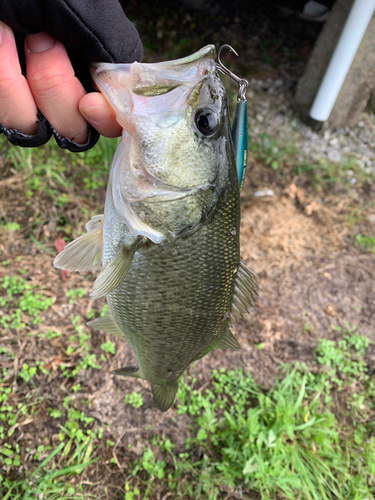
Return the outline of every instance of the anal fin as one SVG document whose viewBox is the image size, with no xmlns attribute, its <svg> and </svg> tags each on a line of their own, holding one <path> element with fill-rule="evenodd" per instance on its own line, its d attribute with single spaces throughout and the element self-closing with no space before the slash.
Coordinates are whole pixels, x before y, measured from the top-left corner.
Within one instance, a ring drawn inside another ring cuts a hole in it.
<svg viewBox="0 0 375 500">
<path fill-rule="evenodd" d="M 157 384 L 151 384 L 151 388 L 153 397 L 154 404 L 161 412 L 165 412 L 170 408 L 174 401 L 178 388 L 178 381 L 172 384 L 161 385 Z"/>
<path fill-rule="evenodd" d="M 137 366 L 127 366 L 129 367 L 124 367 L 114 371 L 112 371 L 113 376 L 114 375 L 127 377 L 142 378 L 143 378 L 140 373 L 139 367 Z"/>
<path fill-rule="evenodd" d="M 120 329 L 114 321 L 111 316 L 107 315 L 108 316 L 103 316 L 96 319 L 87 323 L 87 325 L 94 329 L 103 331 L 110 334 L 123 338 L 124 336 Z"/>
<path fill-rule="evenodd" d="M 234 350 L 240 350 L 241 348 L 240 344 L 238 342 L 235 338 L 232 332 L 228 329 L 226 329 L 219 344 L 216 348 L 222 348 Z"/>
<path fill-rule="evenodd" d="M 73 271 L 85 272 L 96 269 L 101 265 L 103 242 L 103 225 L 104 215 L 98 215 L 93 217 L 86 225 L 87 233 L 79 237 L 70 243 L 58 254 L 54 260 L 54 266 L 57 268 L 72 272 Z"/>
<path fill-rule="evenodd" d="M 106 265 L 97 278 L 94 284 L 92 293 L 90 295 L 91 299 L 94 300 L 105 296 L 117 288 L 123 280 L 128 272 L 131 265 L 132 260 L 141 240 L 137 237 L 130 246 L 122 243 L 119 249 L 115 255 Z"/>
</svg>

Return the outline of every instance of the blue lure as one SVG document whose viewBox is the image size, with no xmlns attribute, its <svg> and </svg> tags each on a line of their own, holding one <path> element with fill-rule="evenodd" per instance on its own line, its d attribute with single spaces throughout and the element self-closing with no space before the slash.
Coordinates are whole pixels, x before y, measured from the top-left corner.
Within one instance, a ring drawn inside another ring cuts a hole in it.
<svg viewBox="0 0 375 500">
<path fill-rule="evenodd" d="M 238 56 L 237 52 L 229 45 L 224 45 L 219 48 L 218 55 L 217 70 L 233 79 L 238 84 L 239 88 L 235 113 L 231 132 L 232 138 L 236 161 L 237 172 L 240 189 L 242 189 L 247 169 L 248 151 L 248 125 L 247 108 L 246 91 L 248 84 L 247 80 L 239 78 L 235 75 L 222 64 L 220 57 L 220 55 L 223 49 L 228 49 L 236 55 Z"/>
</svg>

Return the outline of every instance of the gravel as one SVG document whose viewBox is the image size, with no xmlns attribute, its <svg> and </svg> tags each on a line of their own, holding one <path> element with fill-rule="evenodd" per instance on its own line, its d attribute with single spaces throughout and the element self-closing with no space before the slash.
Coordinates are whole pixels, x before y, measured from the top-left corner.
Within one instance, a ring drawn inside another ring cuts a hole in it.
<svg viewBox="0 0 375 500">
<path fill-rule="evenodd" d="M 300 153 L 299 160 L 306 160 L 312 162 L 316 162 L 323 158 L 335 163 L 341 163 L 347 166 L 347 173 L 353 184 L 357 181 L 349 164 L 354 164 L 369 175 L 375 174 L 375 116 L 371 113 L 363 113 L 360 122 L 353 128 L 346 128 L 330 129 L 318 132 L 299 119 L 291 104 L 293 98 L 292 83 L 287 79 L 253 79 L 249 81 L 247 93 L 249 112 L 249 121 L 250 141 L 255 142 L 261 142 L 263 133 L 276 137 L 279 144 L 289 145 L 293 143 Z"/>
</svg>

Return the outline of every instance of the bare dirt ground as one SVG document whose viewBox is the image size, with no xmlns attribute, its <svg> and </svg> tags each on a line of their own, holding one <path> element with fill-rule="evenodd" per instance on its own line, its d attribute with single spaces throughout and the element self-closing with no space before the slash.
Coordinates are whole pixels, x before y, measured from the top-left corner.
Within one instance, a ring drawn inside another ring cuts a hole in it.
<svg viewBox="0 0 375 500">
<path fill-rule="evenodd" d="M 196 388 L 207 387 L 213 367 L 242 367 L 251 372 L 258 383 L 268 386 L 272 383 L 276 368 L 281 362 L 310 361 L 319 338 L 335 338 L 340 335 L 335 327 L 349 326 L 370 337 L 372 342 L 368 350 L 369 367 L 375 366 L 375 254 L 353 245 L 353 234 L 375 234 L 375 207 L 373 191 L 358 183 L 347 190 L 313 190 L 306 176 L 296 176 L 287 168 L 274 171 L 262 161 L 251 158 L 247 179 L 242 193 L 241 254 L 243 262 L 257 274 L 260 291 L 257 306 L 234 330 L 242 348 L 241 352 L 217 350 L 190 366 L 187 372 L 197 377 Z M 11 169 L 7 160 L 1 162 L 0 201 L 0 217 L 3 222 L 13 221 L 20 225 L 20 231 L 0 240 L 1 262 L 11 261 L 8 265 L 0 266 L 0 277 L 19 275 L 21 269 L 23 278 L 42 289 L 45 296 L 53 297 L 53 304 L 42 316 L 42 324 L 34 325 L 28 321 L 21 331 L 10 328 L 2 332 L 1 342 L 15 353 L 14 360 L 1 358 L 15 389 L 16 374 L 24 363 L 42 362 L 51 373 L 46 377 L 35 376 L 37 394 L 42 398 L 38 411 L 32 421 L 25 421 L 14 431 L 13 440 L 34 450 L 42 443 L 58 444 L 58 420 L 49 418 L 46 408 L 60 408 L 72 384 L 81 384 L 81 388 L 73 397 L 77 408 L 85 408 L 87 414 L 95 418 L 94 427 L 105 426 L 104 437 L 116 442 L 112 450 L 106 448 L 104 441 L 97 451 L 103 458 L 84 473 L 83 483 L 106 482 L 108 498 L 124 498 L 123 485 L 127 475 L 129 461 L 140 456 L 145 442 L 156 432 L 170 438 L 182 452 L 190 421 L 186 415 L 177 415 L 174 406 L 165 415 L 155 410 L 148 385 L 145 381 L 112 377 L 110 371 L 132 363 L 132 353 L 124 341 L 111 338 L 116 346 L 116 355 L 106 354 L 100 370 L 82 370 L 73 380 L 62 377 L 59 365 L 76 362 L 67 355 L 70 336 L 75 334 L 70 315 L 78 316 L 86 321 L 91 308 L 100 311 L 102 301 L 93 305 L 89 298 L 95 276 L 70 274 L 66 282 L 61 280 L 61 273 L 53 268 L 54 243 L 61 231 L 60 210 L 55 208 L 54 200 L 42 193 L 36 194 L 25 204 L 26 179 Z M 93 200 L 78 185 L 66 193 L 71 201 L 63 208 L 66 225 L 72 228 L 71 238 L 84 229 L 84 223 L 104 205 L 105 188 L 98 189 Z M 109 338 L 107 334 L 82 327 L 89 336 L 90 353 L 103 354 L 99 346 Z M 257 67 L 257 78 L 281 77 L 286 70 L 282 64 L 279 72 L 269 63 L 262 61 Z M 145 404 L 139 409 L 124 404 L 124 393 L 141 392 Z M 65 293 L 76 288 L 85 288 L 86 294 L 70 303 Z M 60 332 L 61 336 L 48 340 L 37 335 L 50 329 Z M 253 192 L 265 188 L 274 190 L 272 197 L 253 197 Z M 17 402 L 27 395 L 26 383 L 21 391 L 12 393 Z M 309 41 L 304 40 L 300 48 L 308 54 L 313 38 Z M 159 41 L 165 37 L 165 24 L 161 23 Z M 299 60 L 288 67 L 303 68 L 303 62 Z M 31 236 L 43 245 L 44 249 L 31 240 Z M 140 26 L 146 26 L 146 20 L 140 19 Z M 263 99 L 261 91 L 254 99 Z M 23 456 L 27 465 L 27 454 L 23 450 Z M 190 17 L 183 26 L 192 22 Z"/>
</svg>

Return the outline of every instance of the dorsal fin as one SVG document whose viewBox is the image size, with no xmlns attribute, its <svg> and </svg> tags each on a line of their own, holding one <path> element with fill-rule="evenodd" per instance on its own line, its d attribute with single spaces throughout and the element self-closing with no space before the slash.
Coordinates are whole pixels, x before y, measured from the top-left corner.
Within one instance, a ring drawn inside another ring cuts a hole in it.
<svg viewBox="0 0 375 500">
<path fill-rule="evenodd" d="M 232 332 L 231 332 L 228 327 L 225 331 L 217 348 L 222 348 L 234 350 L 240 350 L 241 348 L 240 344 L 237 341 L 234 336 Z"/>
<path fill-rule="evenodd" d="M 106 264 L 94 283 L 93 290 L 90 296 L 92 301 L 107 295 L 118 287 L 125 277 L 128 272 L 135 253 L 142 239 L 137 238 L 129 245 L 122 243 L 114 257 Z"/>
<path fill-rule="evenodd" d="M 86 225 L 87 233 L 79 237 L 67 245 L 62 252 L 58 254 L 54 260 L 54 266 L 57 268 L 72 272 L 73 271 L 85 272 L 96 269 L 101 265 L 102 258 L 103 238 L 103 223 L 104 217 L 102 214 L 92 217 L 91 219 Z"/>
<path fill-rule="evenodd" d="M 151 388 L 153 397 L 154 404 L 160 411 L 164 412 L 168 410 L 173 403 L 178 389 L 178 382 L 176 381 L 172 384 L 161 385 L 157 384 L 151 384 Z"/>
<path fill-rule="evenodd" d="M 257 291 L 259 288 L 255 280 L 256 279 L 256 275 L 250 270 L 241 262 L 240 263 L 238 269 L 238 275 L 243 278 L 244 281 L 249 284 L 250 287 L 256 295 L 258 295 Z"/>
<path fill-rule="evenodd" d="M 254 305 L 255 300 L 253 295 L 258 295 L 257 290 L 258 286 L 254 279 L 255 275 L 242 263 L 240 262 L 237 272 L 235 282 L 234 292 L 232 301 L 232 305 L 230 313 L 230 320 L 232 324 L 237 322 L 248 312 L 248 308 Z"/>
<path fill-rule="evenodd" d="M 107 316 L 102 316 L 94 320 L 87 323 L 87 325 L 94 329 L 103 331 L 109 334 L 115 335 L 121 338 L 125 337 L 122 332 L 110 315 L 105 315 Z"/>
<path fill-rule="evenodd" d="M 243 316 L 237 307 L 233 302 L 232 304 L 230 314 L 230 323 L 233 324 L 237 323 L 239 320 L 243 318 Z"/>
</svg>

